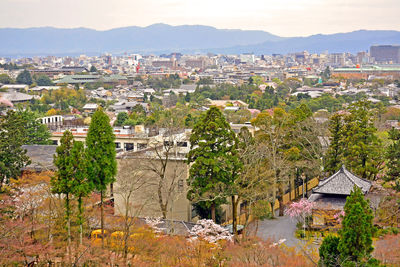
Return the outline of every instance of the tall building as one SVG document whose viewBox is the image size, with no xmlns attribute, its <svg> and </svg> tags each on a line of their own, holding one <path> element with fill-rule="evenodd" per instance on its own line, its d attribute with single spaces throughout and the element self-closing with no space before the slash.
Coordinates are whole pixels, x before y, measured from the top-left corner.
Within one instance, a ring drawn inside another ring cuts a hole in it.
<svg viewBox="0 0 400 267">
<path fill-rule="evenodd" d="M 375 45 L 370 47 L 370 56 L 374 58 L 376 62 L 387 62 L 400 63 L 400 45 Z"/>
</svg>

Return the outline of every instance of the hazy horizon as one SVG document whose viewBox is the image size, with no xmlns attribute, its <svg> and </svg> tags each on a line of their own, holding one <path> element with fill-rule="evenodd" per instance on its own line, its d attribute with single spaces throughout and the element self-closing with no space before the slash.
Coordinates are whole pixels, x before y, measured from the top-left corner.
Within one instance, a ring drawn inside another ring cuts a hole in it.
<svg viewBox="0 0 400 267">
<path fill-rule="evenodd" d="M 88 28 L 98 30 L 107 30 L 117 28 L 133 26 L 145 27 L 153 24 L 162 23 L 174 26 L 181 25 L 206 25 L 221 29 L 262 30 L 282 37 L 308 36 L 316 34 L 328 34 L 344 32 L 350 32 L 362 29 L 371 30 L 400 30 L 400 6 L 397 0 L 351 0 L 283 0 L 279 2 L 272 0 L 249 0 L 245 2 L 234 2 L 226 0 L 204 0 L 200 2 L 192 0 L 149 0 L 145 2 L 128 0 L 116 0 L 112 2 L 104 0 L 72 0 L 68 1 L 52 0 L 2 0 L 0 12 L 0 28 L 19 28 L 42 27 L 69 28 Z"/>
</svg>

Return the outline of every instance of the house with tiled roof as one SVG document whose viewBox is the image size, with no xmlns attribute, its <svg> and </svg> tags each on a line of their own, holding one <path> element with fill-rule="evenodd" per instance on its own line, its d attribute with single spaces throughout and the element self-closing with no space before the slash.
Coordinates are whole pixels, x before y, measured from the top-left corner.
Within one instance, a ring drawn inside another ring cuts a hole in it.
<svg viewBox="0 0 400 267">
<path fill-rule="evenodd" d="M 338 172 L 327 178 L 319 182 L 318 186 L 313 189 L 308 201 L 312 201 L 314 205 L 312 212 L 312 227 L 321 229 L 328 228 L 335 228 L 339 226 L 338 219 L 337 221 L 338 216 L 343 210 L 347 198 L 355 186 L 361 189 L 364 195 L 367 195 L 370 191 L 372 186 L 372 182 L 361 178 L 355 175 L 348 170 L 343 165 Z"/>
</svg>

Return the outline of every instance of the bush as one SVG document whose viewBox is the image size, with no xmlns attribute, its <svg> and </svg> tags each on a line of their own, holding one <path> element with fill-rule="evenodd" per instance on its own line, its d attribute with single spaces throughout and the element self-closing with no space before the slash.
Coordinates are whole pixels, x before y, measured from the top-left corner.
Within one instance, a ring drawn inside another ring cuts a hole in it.
<svg viewBox="0 0 400 267">
<path fill-rule="evenodd" d="M 340 254 L 338 250 L 338 245 L 340 241 L 340 238 L 336 236 L 331 235 L 327 235 L 329 236 L 325 237 L 320 247 L 319 252 L 320 259 L 319 264 L 320 266 L 324 266 L 331 267 L 339 266 L 338 262 L 339 260 Z"/>
</svg>

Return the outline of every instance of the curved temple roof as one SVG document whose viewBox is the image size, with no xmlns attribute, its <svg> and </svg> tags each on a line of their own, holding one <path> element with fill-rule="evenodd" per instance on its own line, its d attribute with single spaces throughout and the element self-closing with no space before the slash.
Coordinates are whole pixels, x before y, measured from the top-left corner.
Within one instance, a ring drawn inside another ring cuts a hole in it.
<svg viewBox="0 0 400 267">
<path fill-rule="evenodd" d="M 365 195 L 370 189 L 372 184 L 370 181 L 360 178 L 353 174 L 344 167 L 346 166 L 342 166 L 340 170 L 331 176 L 321 181 L 317 187 L 313 189 L 313 193 L 328 194 L 346 195 L 350 195 L 351 192 L 354 186 L 355 185 L 361 189 Z"/>
</svg>

